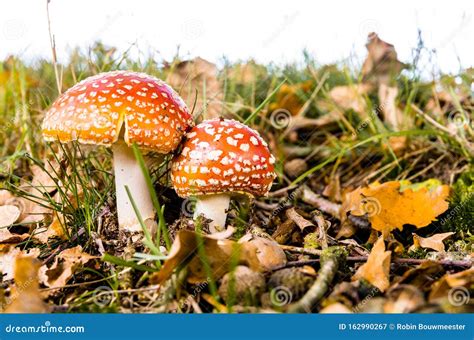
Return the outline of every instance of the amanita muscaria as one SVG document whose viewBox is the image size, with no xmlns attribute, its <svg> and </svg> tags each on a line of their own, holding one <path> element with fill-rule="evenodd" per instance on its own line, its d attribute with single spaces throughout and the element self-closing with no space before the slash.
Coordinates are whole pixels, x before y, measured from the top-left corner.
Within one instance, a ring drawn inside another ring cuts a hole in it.
<svg viewBox="0 0 474 340">
<path fill-rule="evenodd" d="M 140 225 L 125 188 L 128 187 L 144 221 L 153 219 L 155 213 L 145 178 L 131 148 L 133 143 L 144 150 L 154 151 L 160 154 L 167 154 L 176 149 L 187 129 L 193 125 L 192 117 L 183 101 L 173 89 L 161 80 L 143 73 L 127 71 L 114 71 L 90 77 L 75 85 L 57 99 L 46 114 L 42 127 L 43 135 L 46 141 L 59 141 L 64 142 L 77 141 L 81 143 L 108 146 L 112 148 L 115 177 L 118 218 L 120 228 L 130 231 L 140 230 Z"/>
<path fill-rule="evenodd" d="M 212 220 L 210 230 L 214 232 L 225 227 L 227 212 L 231 196 L 239 193 L 254 196 L 265 196 L 268 192 L 276 175 L 274 171 L 275 158 L 271 154 L 266 143 L 256 131 L 241 123 L 233 120 L 219 119 L 214 119 L 202 122 L 193 128 L 186 136 L 181 153 L 172 160 L 171 177 L 173 185 L 178 195 L 183 198 L 193 196 L 197 199 L 194 215 L 195 219 L 201 214 Z"/>
</svg>

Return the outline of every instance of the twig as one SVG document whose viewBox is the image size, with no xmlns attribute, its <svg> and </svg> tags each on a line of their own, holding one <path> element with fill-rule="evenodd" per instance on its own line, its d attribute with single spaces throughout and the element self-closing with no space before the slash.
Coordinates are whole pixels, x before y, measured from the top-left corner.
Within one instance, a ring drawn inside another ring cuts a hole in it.
<svg viewBox="0 0 474 340">
<path fill-rule="evenodd" d="M 317 211 L 312 212 L 313 216 L 313 221 L 317 222 L 318 228 L 318 239 L 320 240 L 322 249 L 324 249 L 328 248 L 328 244 L 327 229 L 328 231 L 330 225 L 329 222 L 324 219 L 320 211 L 316 210 Z"/>
<path fill-rule="evenodd" d="M 443 266 L 450 267 L 468 268 L 472 267 L 472 261 L 466 260 L 442 260 L 436 261 L 428 259 L 422 259 L 400 258 L 393 258 L 392 263 L 400 265 L 404 264 L 413 265 L 419 265 L 424 263 L 430 261 Z M 313 259 L 309 260 L 292 261 L 288 262 L 283 266 L 274 269 L 276 270 L 291 267 L 296 267 L 308 265 L 312 265 L 320 263 L 322 261 L 319 259 Z M 346 261 L 351 262 L 366 262 L 368 257 L 366 256 L 350 256 L 346 258 Z M 305 250 L 305 254 L 310 255 L 318 255 L 316 254 L 311 254 Z"/>
<path fill-rule="evenodd" d="M 345 251 L 343 247 L 333 247 L 325 249 L 321 255 L 321 266 L 316 280 L 311 287 L 299 301 L 289 307 L 288 312 L 293 313 L 302 313 L 304 312 L 309 313 L 314 305 L 325 295 L 339 268 L 345 257 Z"/>
<path fill-rule="evenodd" d="M 336 218 L 340 219 L 340 205 L 329 201 L 323 198 L 317 194 L 312 191 L 308 186 L 304 186 L 302 197 L 301 196 L 302 201 Z"/>
<path fill-rule="evenodd" d="M 322 252 L 322 250 L 306 248 L 299 247 L 293 246 L 284 245 L 280 245 L 280 247 L 284 250 L 296 253 L 298 253 L 306 255 L 320 256 Z M 297 262 L 299 261 L 294 261 Z"/>
<path fill-rule="evenodd" d="M 284 188 L 271 192 L 266 196 L 269 197 L 277 197 L 282 196 L 287 193 L 287 192 L 296 188 L 298 186 L 294 185 L 292 186 L 288 186 Z"/>
<path fill-rule="evenodd" d="M 279 206 L 280 205 L 276 203 L 272 203 L 272 204 L 259 201 L 255 201 L 255 206 L 259 208 L 260 209 L 266 210 L 268 211 L 272 211 L 276 210 Z"/>
</svg>

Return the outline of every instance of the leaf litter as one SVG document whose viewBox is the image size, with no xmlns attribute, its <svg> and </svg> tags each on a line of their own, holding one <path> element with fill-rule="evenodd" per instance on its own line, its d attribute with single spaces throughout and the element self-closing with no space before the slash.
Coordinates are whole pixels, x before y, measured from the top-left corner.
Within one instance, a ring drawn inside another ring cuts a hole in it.
<svg viewBox="0 0 474 340">
<path fill-rule="evenodd" d="M 402 313 L 419 312 L 463 312 L 472 310 L 473 271 L 472 267 L 473 241 L 471 220 L 462 217 L 472 213 L 471 161 L 472 127 L 463 120 L 472 109 L 472 99 L 459 80 L 443 76 L 434 84 L 424 84 L 426 91 L 404 75 L 407 65 L 399 61 L 395 48 L 372 32 L 367 45 L 368 54 L 358 77 L 347 83 L 348 74 L 334 64 L 318 69 L 310 63 L 305 70 L 288 69 L 281 71 L 292 81 L 284 82 L 251 123 L 262 134 L 279 160 L 279 176 L 269 196 L 247 204 L 236 201 L 229 212 L 228 230 L 217 236 L 207 234 L 206 221 L 200 226 L 183 213 L 183 203 L 168 187 L 166 169 L 151 164 L 155 188 L 165 207 L 164 218 L 173 246 L 152 234 L 152 244 L 141 235 L 122 235 L 118 229 L 114 201 L 105 188 L 111 179 L 108 155 L 100 150 L 87 156 L 77 150 L 55 149 L 58 159 L 33 162 L 28 156 L 7 167 L 11 173 L 3 177 L 0 192 L 0 263 L 4 312 L 92 311 L 155 312 L 289 312 L 353 313 L 368 312 Z M 223 71 L 201 57 L 193 60 L 175 60 L 153 71 L 178 89 L 199 118 L 226 116 L 239 119 L 250 115 L 280 81 L 272 70 L 253 61 L 228 66 Z M 99 44 L 93 52 L 111 55 L 117 52 Z M 73 75 L 67 71 L 64 79 L 69 86 L 75 83 Z M 105 292 L 115 292 L 114 298 L 102 300 Z M 6 141 L 5 148 L 11 151 L 13 146 Z M 26 139 L 28 145 L 34 145 L 36 140 Z M 274 118 L 283 112 L 283 121 Z M 22 67 L 20 60 L 10 59 Z M 39 146 L 50 157 L 51 152 Z"/>
</svg>

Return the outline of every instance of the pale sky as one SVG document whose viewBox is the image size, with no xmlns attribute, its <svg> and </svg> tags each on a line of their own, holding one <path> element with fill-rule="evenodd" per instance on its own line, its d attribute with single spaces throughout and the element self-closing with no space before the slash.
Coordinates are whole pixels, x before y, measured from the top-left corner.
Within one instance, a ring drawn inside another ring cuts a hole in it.
<svg viewBox="0 0 474 340">
<path fill-rule="evenodd" d="M 183 56 L 200 56 L 217 63 L 224 55 L 231 60 L 254 58 L 258 61 L 282 63 L 301 60 L 302 51 L 305 47 L 321 63 L 340 61 L 355 55 L 354 62 L 359 62 L 364 58 L 367 33 L 377 31 L 382 39 L 395 45 L 401 61 L 410 61 L 412 52 L 417 43 L 417 28 L 422 30 L 426 46 L 437 51 L 435 62 L 444 72 L 458 72 L 460 65 L 467 67 L 474 65 L 474 35 L 473 0 L 450 1 L 443 0 L 401 1 L 360 0 L 356 1 L 266 0 L 240 0 L 232 1 L 202 0 L 171 0 L 167 1 L 123 0 L 51 0 L 50 8 L 53 31 L 56 37 L 57 50 L 60 61 L 65 59 L 72 47 L 79 46 L 87 50 L 97 39 L 125 51 L 135 42 L 141 51 L 154 50 L 158 56 L 169 60 L 176 52 L 178 45 Z M 12 54 L 19 54 L 30 59 L 41 57 L 50 58 L 51 53 L 48 36 L 46 10 L 46 0 L 2 0 L 0 15 L 0 59 Z"/>
</svg>

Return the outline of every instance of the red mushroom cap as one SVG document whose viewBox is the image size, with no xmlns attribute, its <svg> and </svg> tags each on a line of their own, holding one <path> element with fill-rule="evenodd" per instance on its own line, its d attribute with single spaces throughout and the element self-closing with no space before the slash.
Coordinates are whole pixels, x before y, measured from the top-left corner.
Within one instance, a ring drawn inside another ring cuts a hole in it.
<svg viewBox="0 0 474 340">
<path fill-rule="evenodd" d="M 176 193 L 183 198 L 192 195 L 201 195 L 231 192 L 247 193 L 257 196 L 263 196 L 267 194 L 276 175 L 274 171 L 275 158 L 271 155 L 267 145 L 256 131 L 241 123 L 233 120 L 214 119 L 202 122 L 193 128 L 187 135 L 181 153 L 172 160 L 171 177 Z"/>
<path fill-rule="evenodd" d="M 47 113 L 44 119 L 42 128 L 44 138 L 48 141 L 58 140 L 62 142 L 77 140 L 82 143 L 89 144 L 96 144 L 109 146 L 118 140 L 123 123 L 125 123 L 125 130 L 124 139 L 127 144 L 135 143 L 143 148 L 163 153 L 169 153 L 177 147 L 186 131 L 193 124 L 192 119 L 184 102 L 172 88 L 162 81 L 146 74 L 127 71 L 114 71 L 90 77 L 75 85 L 57 99 Z"/>
</svg>

